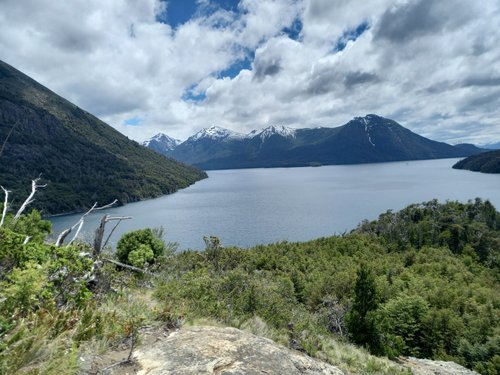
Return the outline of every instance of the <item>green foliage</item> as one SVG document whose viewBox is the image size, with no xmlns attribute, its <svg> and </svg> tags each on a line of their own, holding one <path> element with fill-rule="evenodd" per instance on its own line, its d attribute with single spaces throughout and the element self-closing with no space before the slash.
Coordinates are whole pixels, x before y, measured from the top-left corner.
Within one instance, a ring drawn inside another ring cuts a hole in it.
<svg viewBox="0 0 500 375">
<path fill-rule="evenodd" d="M 499 237 L 498 214 L 488 201 L 475 200 L 465 204 L 454 202 L 440 204 L 435 201 L 410 206 L 397 213 L 386 213 L 377 221 L 362 224 L 358 230 L 347 235 L 320 239 L 304 243 L 280 243 L 248 249 L 224 248 L 220 246 L 207 246 L 205 253 L 185 252 L 174 255 L 159 279 L 155 294 L 161 305 L 160 317 L 167 320 L 211 318 L 224 324 L 243 327 L 252 322 L 262 321 L 266 331 L 274 339 L 334 363 L 349 361 L 349 370 L 361 359 L 356 355 L 340 354 L 326 338 L 346 341 L 346 325 L 349 329 L 351 340 L 366 346 L 374 352 L 390 356 L 409 355 L 454 361 L 485 374 L 494 374 L 500 354 L 500 289 L 496 256 L 498 249 L 495 244 Z M 357 371 L 364 374 L 380 365 L 374 362 Z"/>
<path fill-rule="evenodd" d="M 29 312 L 34 311 L 47 304 L 50 300 L 52 296 L 47 287 L 49 283 L 48 278 L 48 273 L 44 270 L 42 266 L 32 263 L 27 263 L 23 269 L 15 268 L 8 274 L 8 281 L 4 281 L 0 283 L 0 299 L 4 301 L 0 310 L 3 316 L 18 314 L 25 317 Z"/>
<path fill-rule="evenodd" d="M 68 373 L 74 373 L 76 368 L 76 351 L 67 334 L 73 325 L 70 321 L 74 311 L 85 307 L 91 295 L 88 286 L 88 276 L 92 269 L 93 261 L 84 254 L 91 249 L 83 245 L 68 246 L 57 248 L 53 245 L 45 243 L 45 237 L 50 231 L 50 223 L 41 219 L 40 214 L 34 211 L 15 220 L 9 214 L 0 232 L 0 374 L 28 373 L 33 374 L 53 374 L 60 373 L 60 366 L 67 369 Z"/>
<path fill-rule="evenodd" d="M 378 306 L 378 298 L 374 276 L 364 263 L 361 265 L 357 273 L 357 278 L 354 290 L 354 301 L 351 309 L 347 317 L 346 321 L 350 336 L 353 342 L 359 345 L 368 346 L 372 352 L 379 352 L 379 339 L 376 325 L 374 312 Z"/>
<path fill-rule="evenodd" d="M 498 213 L 489 203 L 476 200 L 466 204 L 429 202 L 408 207 L 400 212 L 383 214 L 378 221 L 362 224 L 358 230 L 346 235 L 299 243 L 283 242 L 249 249 L 223 248 L 215 238 L 207 240 L 207 249 L 203 252 L 188 251 L 164 256 L 165 247 L 153 230 L 142 230 L 129 233 L 120 240 L 120 260 L 143 267 L 154 263 L 155 278 L 142 279 L 104 267 L 107 282 L 118 292 L 93 298 L 88 288 L 88 278 L 93 262 L 84 254 L 90 250 L 85 244 L 56 248 L 40 240 L 49 228 L 34 214 L 21 218 L 17 225 L 10 217 L 0 231 L 0 375 L 20 372 L 30 369 L 31 373 L 55 373 L 57 365 L 75 372 L 76 351 L 99 342 L 106 347 L 135 336 L 143 324 L 153 324 L 157 318 L 177 328 L 181 322 L 207 320 L 252 330 L 341 367 L 347 372 L 396 374 L 401 372 L 380 359 L 372 358 L 365 350 L 356 350 L 345 342 L 348 338 L 378 354 L 390 356 L 409 355 L 454 361 L 484 374 L 498 374 L 500 362 L 500 292 L 496 242 L 499 238 Z M 148 290 L 136 286 L 144 282 L 155 285 L 153 302 Z M 24 245 L 27 234 L 34 238 Z M 31 220 L 31 226 L 19 224 Z"/>
<path fill-rule="evenodd" d="M 429 310 L 428 302 L 418 295 L 411 296 L 403 295 L 390 300 L 380 308 L 377 314 L 380 318 L 380 329 L 384 334 L 384 344 L 386 353 L 393 357 L 400 355 L 420 357 L 428 357 L 431 353 L 426 352 L 428 337 L 425 330 L 425 320 Z"/>
<path fill-rule="evenodd" d="M 377 235 L 384 239 L 387 246 L 392 250 L 402 251 L 411 248 L 420 249 L 425 246 L 446 246 L 455 254 L 461 254 L 468 249 L 472 249 L 483 263 L 491 267 L 500 267 L 500 215 L 489 201 L 477 198 L 465 204 L 457 202 L 448 202 L 444 204 L 440 204 L 435 200 L 419 204 L 413 204 L 396 213 L 389 211 L 380 215 L 378 220 L 371 222 L 364 222 L 358 227 L 357 232 Z"/>
<path fill-rule="evenodd" d="M 71 340 L 71 333 L 75 316 L 67 311 L 52 312 L 42 309 L 25 318 L 18 320 L 13 328 L 0 338 L 0 375 L 21 374 L 39 374 L 50 375 L 73 374 L 77 373 L 77 351 Z"/>
<path fill-rule="evenodd" d="M 119 240 L 117 245 L 116 256 L 121 262 L 139 267 L 143 267 L 147 264 L 151 264 L 156 259 L 164 254 L 165 250 L 165 245 L 161 239 L 157 237 L 151 229 L 147 228 L 126 233 Z"/>
<path fill-rule="evenodd" d="M 144 244 L 140 244 L 138 248 L 133 250 L 128 254 L 127 261 L 132 265 L 141 268 L 145 267 L 147 263 L 153 262 L 154 257 L 154 253 L 150 246 Z"/>
</svg>

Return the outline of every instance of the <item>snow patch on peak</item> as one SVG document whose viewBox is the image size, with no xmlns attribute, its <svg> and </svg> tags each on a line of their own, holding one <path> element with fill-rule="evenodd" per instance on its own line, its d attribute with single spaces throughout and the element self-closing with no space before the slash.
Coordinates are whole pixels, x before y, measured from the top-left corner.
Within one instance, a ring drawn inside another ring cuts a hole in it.
<svg viewBox="0 0 500 375">
<path fill-rule="evenodd" d="M 379 119 L 379 117 L 375 115 L 370 115 L 370 114 L 363 117 L 354 117 L 355 123 L 358 123 L 363 126 L 369 142 L 375 148 L 375 144 L 372 140 L 370 134 L 370 130 L 374 124 L 371 120 L 375 120 Z"/>
<path fill-rule="evenodd" d="M 369 124 L 373 122 L 383 120 L 383 118 L 377 115 L 371 114 L 367 114 L 366 116 L 362 117 L 354 117 L 354 120 L 362 123 L 363 124 Z"/>
<path fill-rule="evenodd" d="M 166 149 L 171 150 L 178 146 L 182 141 L 178 139 L 175 139 L 163 133 L 158 133 L 149 139 L 144 141 L 142 145 L 146 147 L 150 147 L 153 144 L 160 144 L 166 148 Z"/>
<path fill-rule="evenodd" d="M 270 137 L 274 135 L 279 135 L 286 138 L 295 138 L 296 134 L 296 129 L 291 128 L 281 125 L 273 125 L 265 128 L 259 131 L 254 130 L 245 137 L 249 138 L 260 137 L 262 141 L 263 141 Z"/>
<path fill-rule="evenodd" d="M 210 126 L 209 128 L 205 128 L 201 130 L 194 135 L 189 138 L 188 141 L 195 141 L 200 139 L 205 138 L 216 140 L 227 139 L 242 138 L 245 136 L 240 133 L 235 132 L 231 130 L 216 126 Z"/>
</svg>

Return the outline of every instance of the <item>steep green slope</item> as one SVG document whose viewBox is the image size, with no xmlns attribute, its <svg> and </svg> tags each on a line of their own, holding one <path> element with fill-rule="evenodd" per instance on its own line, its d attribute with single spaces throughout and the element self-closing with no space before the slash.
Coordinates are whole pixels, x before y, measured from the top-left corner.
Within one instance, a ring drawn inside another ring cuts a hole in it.
<svg viewBox="0 0 500 375">
<path fill-rule="evenodd" d="M 459 169 L 464 169 L 473 171 L 477 171 L 485 173 L 500 173 L 500 151 L 490 151 L 492 152 L 487 152 L 477 155 L 470 156 L 456 163 L 452 168 Z"/>
<path fill-rule="evenodd" d="M 11 191 L 16 203 L 23 200 L 31 186 L 30 181 L 39 176 L 49 185 L 37 195 L 35 205 L 46 214 L 51 214 L 83 210 L 96 201 L 107 203 L 117 198 L 121 204 L 175 192 L 207 176 L 204 172 L 162 156 L 132 141 L 100 120 L 49 90 L 7 64 L 0 61 L 0 142 L 5 145 L 0 156 L 0 184 Z"/>
</svg>

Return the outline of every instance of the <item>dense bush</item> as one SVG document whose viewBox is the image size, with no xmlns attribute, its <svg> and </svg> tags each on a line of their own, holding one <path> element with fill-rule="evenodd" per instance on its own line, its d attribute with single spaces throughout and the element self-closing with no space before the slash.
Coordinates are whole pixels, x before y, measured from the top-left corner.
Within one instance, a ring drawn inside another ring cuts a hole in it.
<svg viewBox="0 0 500 375">
<path fill-rule="evenodd" d="M 121 262 L 141 268 L 148 264 L 152 263 L 165 252 L 165 245 L 163 241 L 155 235 L 152 229 L 147 228 L 126 233 L 119 239 L 117 246 L 116 255 Z"/>
</svg>

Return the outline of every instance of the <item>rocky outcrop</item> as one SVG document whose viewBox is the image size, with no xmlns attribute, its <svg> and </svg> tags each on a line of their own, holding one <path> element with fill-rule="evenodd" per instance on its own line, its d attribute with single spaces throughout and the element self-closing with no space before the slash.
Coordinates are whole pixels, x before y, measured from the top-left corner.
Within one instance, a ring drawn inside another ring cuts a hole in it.
<svg viewBox="0 0 500 375">
<path fill-rule="evenodd" d="M 124 361 L 131 349 L 125 347 L 120 350 L 109 353 L 103 357 L 94 355 L 80 358 L 80 374 L 121 375 L 164 375 L 168 374 L 183 375 L 223 374 L 228 375 L 346 375 L 359 375 L 349 371 L 345 372 L 336 367 L 317 359 L 312 358 L 300 352 L 288 349 L 266 338 L 261 337 L 233 328 L 207 327 L 187 327 L 168 333 L 162 330 L 152 329 L 142 333 L 142 344 L 134 350 L 132 361 Z M 413 375 L 480 375 L 453 362 L 437 361 L 407 357 L 400 357 L 394 365 L 403 373 L 405 368 L 410 369 Z"/>
<path fill-rule="evenodd" d="M 264 374 L 273 375 L 297 375 L 301 374 L 314 375 L 342 375 L 342 371 L 335 367 L 279 345 L 268 339 L 260 337 L 232 328 L 198 327 L 189 327 L 173 333 L 164 339 L 137 350 L 133 353 L 141 370 L 136 373 L 152 375 L 174 374 L 178 375 L 205 374 L 260 375 Z"/>
<path fill-rule="evenodd" d="M 438 361 L 423 359 L 419 359 L 411 357 L 405 358 L 400 358 L 399 363 L 404 366 L 411 369 L 414 375 L 479 375 L 478 373 L 467 369 L 453 362 L 443 361 Z"/>
</svg>

